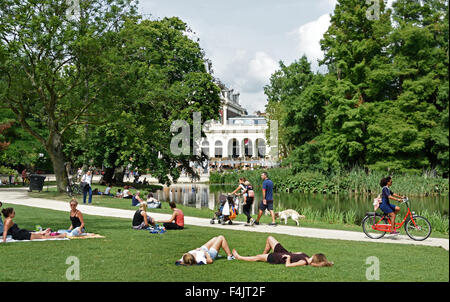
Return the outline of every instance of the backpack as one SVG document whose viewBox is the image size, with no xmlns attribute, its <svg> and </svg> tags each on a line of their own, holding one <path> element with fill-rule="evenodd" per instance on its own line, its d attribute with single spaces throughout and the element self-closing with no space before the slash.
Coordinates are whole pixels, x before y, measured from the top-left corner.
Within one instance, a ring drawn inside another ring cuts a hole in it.
<svg viewBox="0 0 450 302">
<path fill-rule="evenodd" d="M 380 193 L 373 201 L 374 211 L 375 213 L 376 211 L 379 207 L 379 206 L 382 202 L 381 195 Z"/>
</svg>

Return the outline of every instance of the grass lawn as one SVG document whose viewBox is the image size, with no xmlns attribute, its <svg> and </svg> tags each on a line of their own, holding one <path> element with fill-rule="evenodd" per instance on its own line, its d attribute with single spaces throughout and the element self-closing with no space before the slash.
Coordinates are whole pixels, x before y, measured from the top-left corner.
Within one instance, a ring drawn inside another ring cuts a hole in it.
<svg viewBox="0 0 450 302">
<path fill-rule="evenodd" d="M 121 199 L 93 194 L 92 205 L 106 207 L 131 210 L 137 209 L 131 205 L 131 199 Z M 362 227 L 359 225 L 341 224 L 336 223 L 332 224 L 327 222 L 315 221 L 305 219 L 300 221 L 300 225 L 304 227 L 342 230 L 362 232 Z M 66 202 L 71 201 L 67 194 L 56 192 L 56 188 L 49 188 L 49 191 L 35 192 L 28 193 L 30 197 L 57 200 Z M 204 218 L 212 218 L 216 209 L 214 211 L 206 208 L 202 208 L 200 209 L 189 206 L 185 206 L 181 204 L 177 204 L 177 207 L 184 211 L 185 216 L 188 216 Z M 162 202 L 162 209 L 148 209 L 149 212 L 172 214 L 172 210 L 170 208 L 168 202 Z M 440 233 L 433 230 L 431 237 L 440 238 L 449 238 L 449 234 Z M 270 216 L 263 215 L 260 221 L 263 223 L 270 223 L 271 219 Z M 242 213 L 237 216 L 236 220 L 246 222 L 246 216 Z M 83 196 L 80 195 L 75 196 L 81 205 L 83 201 Z M 288 225 L 295 226 L 297 225 L 292 219 L 288 219 Z M 104 192 L 105 186 L 93 186 Z M 407 235 L 402 227 L 400 231 L 402 235 Z M 130 190 L 133 195 L 137 190 Z M 256 214 L 252 216 L 256 219 Z M 278 219 L 277 223 L 281 223 Z"/>
<path fill-rule="evenodd" d="M 366 281 L 367 257 L 377 256 L 380 263 L 380 282 L 407 281 L 449 281 L 449 253 L 442 248 L 395 244 L 357 242 L 306 238 L 284 235 L 275 236 L 288 250 L 305 252 L 310 255 L 317 252 L 325 253 L 329 260 L 335 263 L 334 267 L 321 268 L 307 267 L 287 268 L 282 265 L 272 265 L 265 263 L 252 263 L 235 260 L 227 261 L 225 257 L 220 258 L 211 265 L 188 267 L 180 267 L 173 265 L 186 251 L 199 247 L 213 236 L 224 235 L 232 248 L 236 248 L 241 255 L 253 255 L 262 252 L 267 234 L 187 226 L 183 231 L 170 231 L 164 234 L 150 234 L 145 231 L 136 231 L 131 229 L 131 219 L 119 219 L 85 215 L 85 221 L 89 232 L 94 232 L 105 236 L 105 239 L 96 239 L 0 244 L 0 282 L 11 281 L 66 281 L 66 271 L 72 264 L 66 264 L 66 259 L 70 256 L 77 256 L 80 262 L 80 281 L 154 281 L 173 282 L 224 281 L 233 282 L 254 281 L 258 282 L 271 281 L 279 282 L 318 281 Z M 14 207 L 16 211 L 15 221 L 21 228 L 32 229 L 37 224 L 54 229 L 67 228 L 70 224 L 69 213 L 15 205 L 4 204 L 3 208 Z"/>
</svg>

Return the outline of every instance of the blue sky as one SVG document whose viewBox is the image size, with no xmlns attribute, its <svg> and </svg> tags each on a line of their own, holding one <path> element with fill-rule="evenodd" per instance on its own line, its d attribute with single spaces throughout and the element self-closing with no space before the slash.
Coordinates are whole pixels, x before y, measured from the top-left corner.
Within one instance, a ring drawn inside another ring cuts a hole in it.
<svg viewBox="0 0 450 302">
<path fill-rule="evenodd" d="M 207 58 L 212 59 L 214 75 L 230 88 L 239 91 L 241 104 L 252 114 L 257 110 L 265 111 L 266 98 L 262 88 L 269 83 L 270 76 L 277 68 L 280 60 L 288 64 L 305 54 L 312 63 L 313 69 L 317 70 L 317 59 L 323 56 L 318 42 L 329 25 L 329 16 L 333 10 L 337 0 L 258 0 L 231 0 L 227 1 L 209 0 L 140 0 L 139 8 L 141 14 L 150 14 L 152 19 L 175 16 L 179 17 L 188 24 L 200 40 L 200 46 L 204 49 Z"/>
</svg>

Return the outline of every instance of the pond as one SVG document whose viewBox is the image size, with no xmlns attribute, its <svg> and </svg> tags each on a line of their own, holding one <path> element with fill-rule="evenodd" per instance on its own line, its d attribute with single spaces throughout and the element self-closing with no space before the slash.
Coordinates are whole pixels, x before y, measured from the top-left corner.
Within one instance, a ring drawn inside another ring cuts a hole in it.
<svg viewBox="0 0 450 302">
<path fill-rule="evenodd" d="M 287 193 L 284 192 L 280 193 L 274 193 L 274 210 L 278 211 L 286 209 L 293 209 L 297 210 L 301 213 L 302 209 L 309 208 L 313 210 L 317 210 L 323 213 L 330 209 L 340 212 L 345 212 L 352 210 L 356 212 L 356 221 L 359 223 L 368 211 L 373 211 L 372 201 L 376 196 L 372 195 L 352 194 L 319 194 Z M 158 199 L 164 201 L 174 201 L 183 205 L 198 208 L 208 208 L 212 210 L 218 210 L 219 196 L 233 191 L 237 186 L 230 185 L 198 184 L 175 184 L 157 192 Z M 449 201 L 448 196 L 430 196 L 426 197 L 418 197 L 410 198 L 412 210 L 418 213 L 422 212 L 426 210 L 430 213 L 436 212 L 443 216 L 448 216 L 449 212 Z M 257 214 L 259 202 L 262 200 L 262 192 L 261 187 L 255 187 L 255 201 L 252 207 L 252 215 Z M 239 212 L 242 213 L 242 201 Z"/>
</svg>

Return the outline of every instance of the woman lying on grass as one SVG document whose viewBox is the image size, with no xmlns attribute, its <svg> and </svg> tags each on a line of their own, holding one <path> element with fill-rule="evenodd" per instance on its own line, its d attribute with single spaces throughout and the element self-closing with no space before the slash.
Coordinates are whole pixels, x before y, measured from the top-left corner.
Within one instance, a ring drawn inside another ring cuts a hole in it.
<svg viewBox="0 0 450 302">
<path fill-rule="evenodd" d="M 15 212 L 13 208 L 6 208 L 2 210 L 3 215 L 5 218 L 4 225 L 3 238 L 3 242 L 6 242 L 7 235 L 11 235 L 14 240 L 23 240 L 46 239 L 63 238 L 67 235 L 61 234 L 55 236 L 51 236 L 51 231 L 50 229 L 40 232 L 31 232 L 27 230 L 23 229 L 19 229 L 19 227 L 12 221 L 15 217 Z"/>
<path fill-rule="evenodd" d="M 292 253 L 288 251 L 273 237 L 269 236 L 266 241 L 266 245 L 263 253 L 255 256 L 251 256 L 245 257 L 239 255 L 235 249 L 233 249 L 233 254 L 236 259 L 246 261 L 254 261 L 267 262 L 273 264 L 284 264 L 288 267 L 291 267 L 308 265 L 316 267 L 328 266 L 332 266 L 334 262 L 329 262 L 323 254 L 315 254 L 311 257 L 301 252 L 297 253 Z M 271 249 L 274 253 L 269 253 Z"/>
<path fill-rule="evenodd" d="M 188 265 L 186 266 L 197 264 L 212 264 L 216 258 L 221 247 L 226 252 L 228 260 L 233 260 L 234 258 L 231 253 L 230 249 L 226 240 L 224 236 L 220 235 L 221 236 L 214 237 L 206 243 L 199 248 L 190 251 L 184 254 L 180 260 L 175 263 L 178 265 Z"/>
</svg>

